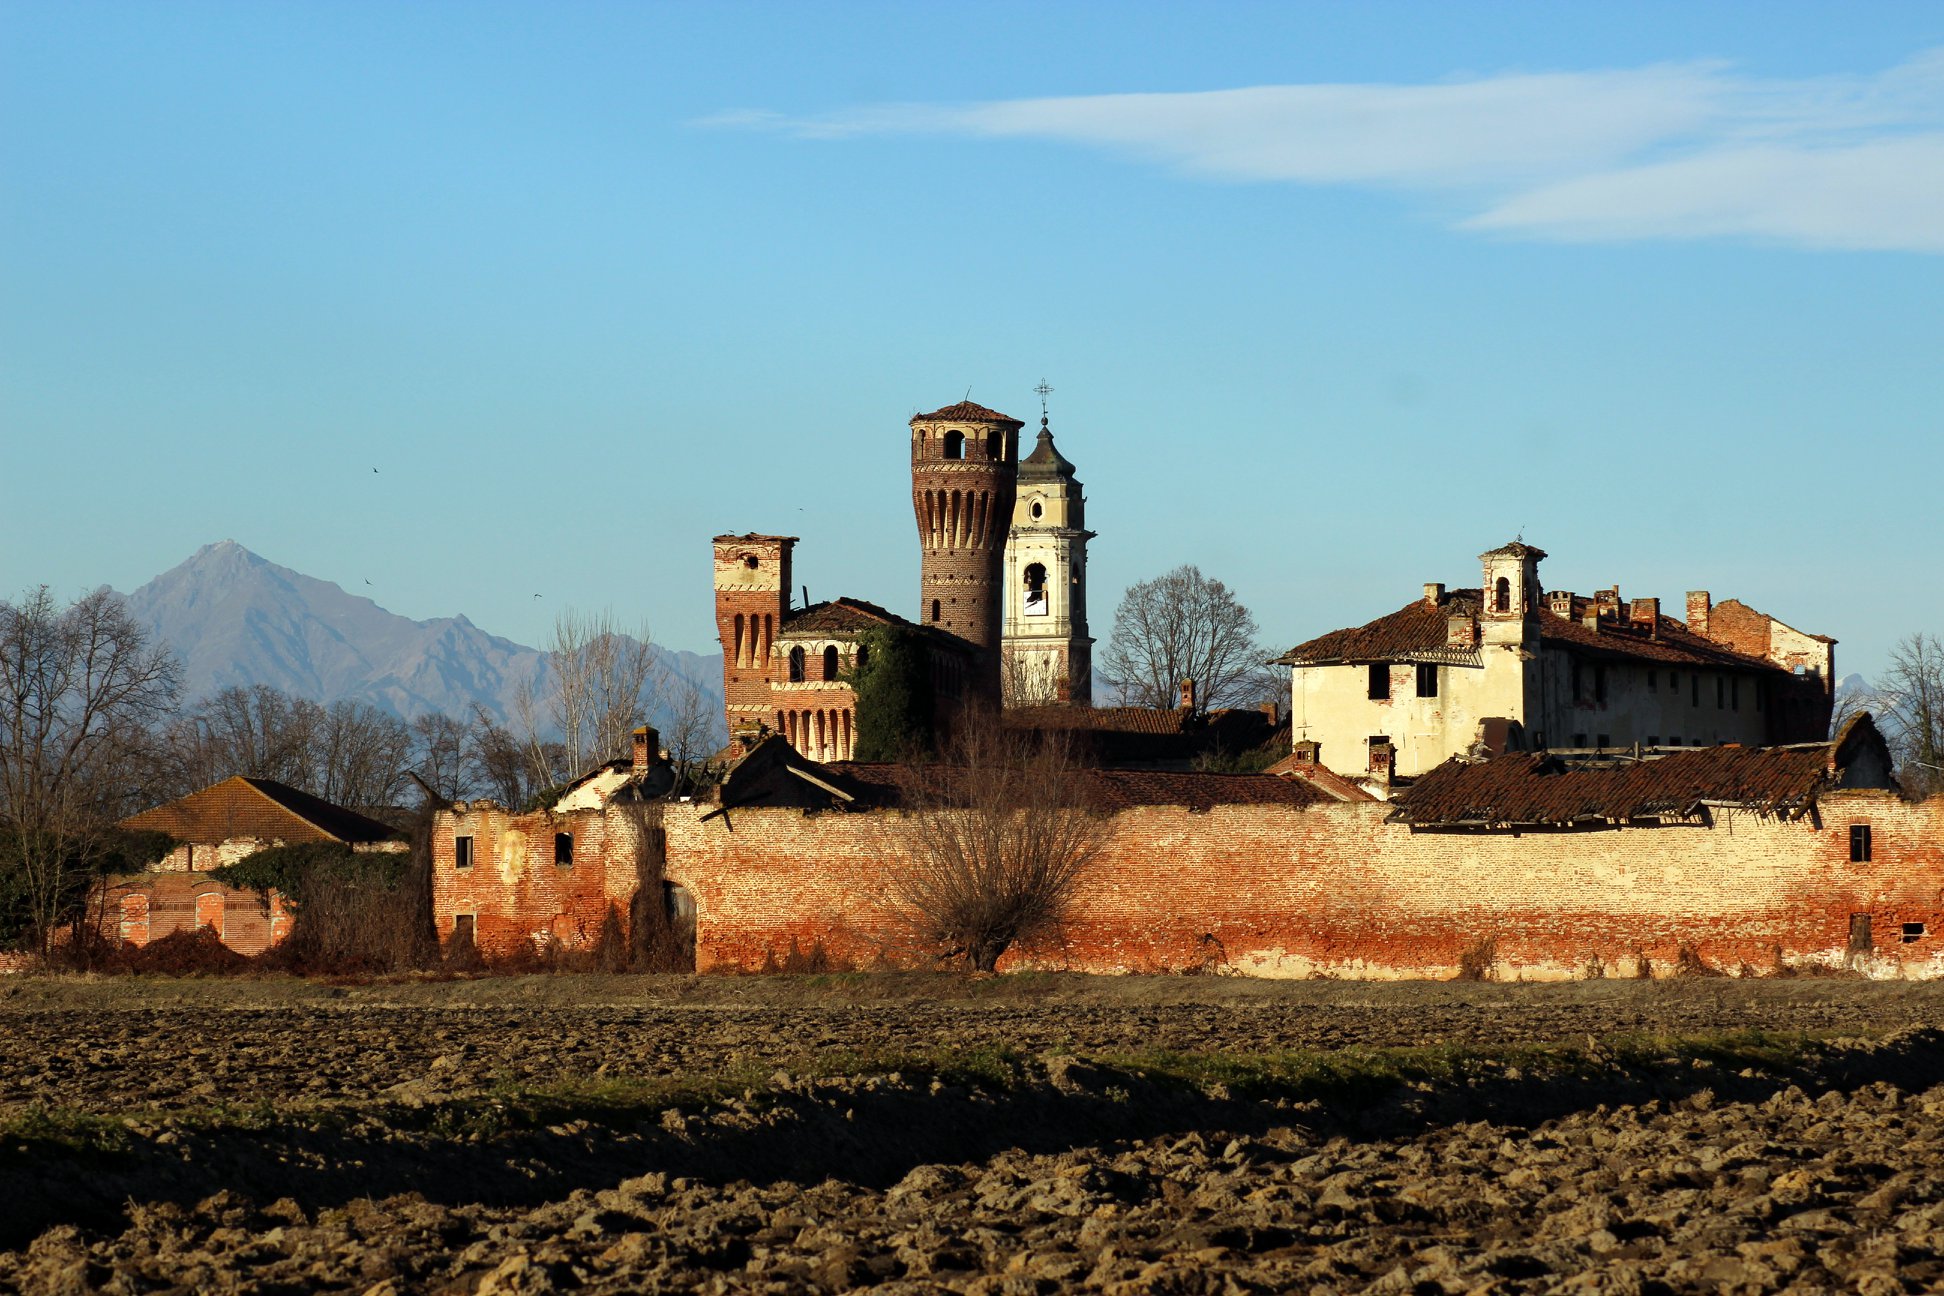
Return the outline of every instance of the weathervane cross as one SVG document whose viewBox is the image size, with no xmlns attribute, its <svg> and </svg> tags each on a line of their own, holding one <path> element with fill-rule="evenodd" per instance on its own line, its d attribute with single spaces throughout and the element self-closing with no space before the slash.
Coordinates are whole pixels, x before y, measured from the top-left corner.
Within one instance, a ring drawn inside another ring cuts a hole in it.
<svg viewBox="0 0 1944 1296">
<path fill-rule="evenodd" d="M 1047 418 L 1047 398 L 1054 390 L 1043 377 L 1033 390 L 1040 396 L 1042 407 L 1042 422 L 1045 423 Z"/>
</svg>

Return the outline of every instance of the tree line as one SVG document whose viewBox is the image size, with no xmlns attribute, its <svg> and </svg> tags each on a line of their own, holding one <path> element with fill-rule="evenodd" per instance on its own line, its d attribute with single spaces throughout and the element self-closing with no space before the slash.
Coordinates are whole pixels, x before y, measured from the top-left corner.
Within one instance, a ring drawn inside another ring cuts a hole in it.
<svg viewBox="0 0 1944 1296">
<path fill-rule="evenodd" d="M 426 715 L 407 721 L 359 700 L 318 703 L 266 685 L 234 685 L 185 706 L 179 662 L 104 588 L 64 605 L 44 586 L 0 605 L 0 945 L 32 936 L 43 947 L 99 874 L 146 865 L 159 849 L 113 828 L 120 819 L 237 775 L 271 779 L 360 811 L 379 812 L 421 798 L 414 775 L 440 800 L 488 797 L 522 809 L 601 761 L 629 755 L 631 734 L 656 703 L 671 717 L 661 739 L 682 772 L 692 777 L 712 751 L 717 721 L 705 693 L 656 659 L 646 632 L 622 634 L 609 615 L 562 614 L 549 647 L 547 680 L 522 691 L 510 726 L 476 705 L 467 716 Z"/>
</svg>

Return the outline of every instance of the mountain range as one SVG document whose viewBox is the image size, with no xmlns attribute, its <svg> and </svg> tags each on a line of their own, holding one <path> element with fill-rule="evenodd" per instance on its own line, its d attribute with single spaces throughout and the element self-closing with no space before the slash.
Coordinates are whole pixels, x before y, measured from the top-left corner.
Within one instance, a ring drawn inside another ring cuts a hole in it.
<svg viewBox="0 0 1944 1296">
<path fill-rule="evenodd" d="M 184 562 L 124 597 L 130 612 L 183 660 L 184 700 L 192 702 L 233 685 L 269 684 L 292 695 L 325 703 L 346 699 L 362 701 L 407 720 L 432 712 L 464 718 L 477 705 L 503 724 L 513 721 L 517 692 L 530 680 L 544 697 L 549 658 L 545 652 L 483 631 L 463 615 L 418 621 L 388 611 L 333 584 L 272 563 L 232 540 L 204 546 Z M 722 714 L 720 657 L 650 646 L 665 670 L 694 684 L 716 718 Z M 669 700 L 650 705 L 650 722 L 667 727 Z"/>
</svg>

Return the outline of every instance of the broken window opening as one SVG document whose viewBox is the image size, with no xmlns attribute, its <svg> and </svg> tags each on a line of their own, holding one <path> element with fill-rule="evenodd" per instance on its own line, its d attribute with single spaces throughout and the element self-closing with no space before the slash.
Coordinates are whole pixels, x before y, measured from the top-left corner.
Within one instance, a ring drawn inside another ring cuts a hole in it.
<svg viewBox="0 0 1944 1296">
<path fill-rule="evenodd" d="M 1025 568 L 1024 581 L 1023 616 L 1047 616 L 1049 611 L 1046 587 L 1046 570 L 1043 564 L 1035 562 Z"/>
<path fill-rule="evenodd" d="M 1599 749 L 1604 749 L 1610 746 L 1610 735 L 1603 733 L 1595 734 L 1595 746 Z"/>
<path fill-rule="evenodd" d="M 1391 695 L 1389 663 L 1378 662 L 1370 664 L 1368 668 L 1368 697 L 1372 700 L 1388 700 Z"/>
<path fill-rule="evenodd" d="M 1854 863 L 1872 862 L 1873 856 L 1872 826 L 1868 824 L 1851 824 L 1850 829 L 1850 861 Z"/>
<path fill-rule="evenodd" d="M 1438 667 L 1433 663 L 1418 663 L 1416 667 L 1416 695 L 1420 698 L 1436 698 L 1438 694 Z"/>
<path fill-rule="evenodd" d="M 1849 953 L 1853 955 L 1870 953 L 1873 949 L 1872 922 L 1871 915 L 1867 913 L 1851 914 L 1848 947 Z"/>
<path fill-rule="evenodd" d="M 805 682 L 806 664 L 805 652 L 801 646 L 794 646 L 790 651 L 788 661 L 788 681 L 794 683 Z"/>
<path fill-rule="evenodd" d="M 453 931 L 452 944 L 456 949 L 470 949 L 474 946 L 476 921 L 474 914 L 455 914 L 453 918 Z"/>
<path fill-rule="evenodd" d="M 947 433 L 944 439 L 943 450 L 943 457 L 952 460 L 959 460 L 964 458 L 964 444 L 965 438 L 963 433 L 955 430 Z"/>
<path fill-rule="evenodd" d="M 571 833 L 565 832 L 557 832 L 554 837 L 554 863 L 558 866 L 571 866 L 573 862 L 573 837 Z"/>
<path fill-rule="evenodd" d="M 837 647 L 833 645 L 829 645 L 823 650 L 822 677 L 825 682 L 833 682 L 837 680 L 839 672 L 839 653 Z"/>
<path fill-rule="evenodd" d="M 993 461 L 998 461 L 1004 458 L 1004 442 L 1003 433 L 995 430 L 987 434 L 986 444 L 987 458 Z"/>
<path fill-rule="evenodd" d="M 1906 944 L 1915 943 L 1924 938 L 1927 933 L 1926 924 L 1922 922 L 1907 922 L 1902 924 L 1901 943 Z"/>
<path fill-rule="evenodd" d="M 466 869 L 473 866 L 473 849 L 474 839 L 470 836 L 455 836 L 454 841 L 454 869 Z"/>
<path fill-rule="evenodd" d="M 755 570 L 759 568 L 760 564 L 759 558 L 753 554 L 744 554 L 741 560 L 745 568 L 749 570 Z"/>
</svg>

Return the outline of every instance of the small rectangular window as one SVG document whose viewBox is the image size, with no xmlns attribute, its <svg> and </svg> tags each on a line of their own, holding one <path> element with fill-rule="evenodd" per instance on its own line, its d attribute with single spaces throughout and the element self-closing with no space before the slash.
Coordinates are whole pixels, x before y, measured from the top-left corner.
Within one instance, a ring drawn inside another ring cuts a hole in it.
<svg viewBox="0 0 1944 1296">
<path fill-rule="evenodd" d="M 1851 824 L 1850 829 L 1850 861 L 1858 863 L 1871 861 L 1873 846 L 1871 824 Z"/>
<path fill-rule="evenodd" d="M 469 836 L 456 836 L 454 840 L 454 869 L 466 869 L 473 866 L 473 838 Z"/>
<path fill-rule="evenodd" d="M 1596 734 L 1596 747 L 1600 749 L 1604 749 L 1610 746 L 1610 736 L 1604 733 Z"/>
<path fill-rule="evenodd" d="M 1669 747 L 1678 747 L 1682 745 L 1682 738 L 1678 735 L 1670 735 L 1668 741 Z"/>
<path fill-rule="evenodd" d="M 555 834 L 554 841 L 554 861 L 557 866 L 571 866 L 573 862 L 573 837 L 571 833 L 561 832 Z"/>
<path fill-rule="evenodd" d="M 1419 663 L 1416 667 L 1416 693 L 1419 698 L 1434 698 L 1438 696 L 1438 666 L 1430 663 Z"/>
<path fill-rule="evenodd" d="M 1916 943 L 1927 935 L 1926 926 L 1923 922 L 1907 922 L 1902 925 L 1901 943 L 1908 944 Z"/>
<path fill-rule="evenodd" d="M 453 921 L 453 946 L 460 949 L 468 949 L 473 946 L 475 938 L 475 916 L 471 914 L 455 914 Z"/>
<path fill-rule="evenodd" d="M 1389 663 L 1371 663 L 1368 669 L 1368 697 L 1373 700 L 1388 700 L 1391 695 Z"/>
<path fill-rule="evenodd" d="M 1649 735 L 1646 740 L 1646 747 L 1653 748 L 1660 746 L 1660 740 L 1658 735 Z"/>
<path fill-rule="evenodd" d="M 1573 734 L 1573 746 L 1577 749 L 1582 749 L 1586 747 L 1587 743 L 1587 735 L 1583 732 L 1577 732 Z"/>
</svg>

